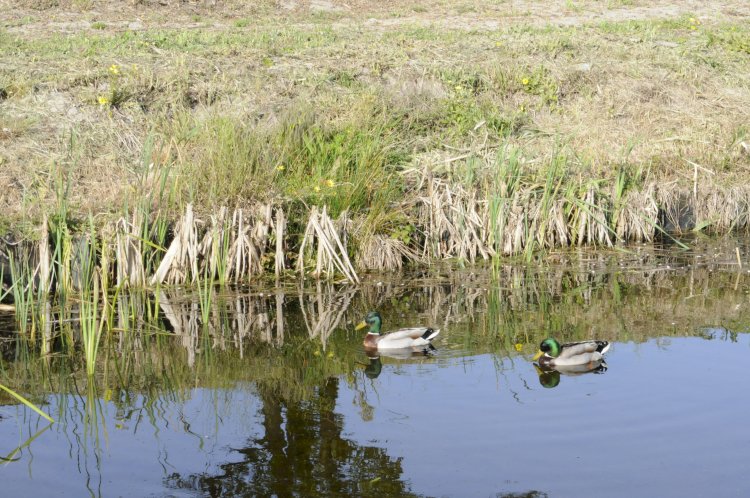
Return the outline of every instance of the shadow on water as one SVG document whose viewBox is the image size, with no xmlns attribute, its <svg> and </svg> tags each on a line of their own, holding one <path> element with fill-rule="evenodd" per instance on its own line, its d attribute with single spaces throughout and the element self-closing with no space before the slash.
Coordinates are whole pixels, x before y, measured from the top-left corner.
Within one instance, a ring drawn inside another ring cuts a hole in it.
<svg viewBox="0 0 750 498">
<path fill-rule="evenodd" d="M 739 334 L 748 331 L 750 275 L 721 250 L 671 252 L 642 248 L 593 256 L 588 253 L 551 255 L 545 267 L 499 266 L 495 274 L 468 270 L 373 279 L 357 286 L 320 282 L 304 287 L 282 285 L 270 288 L 210 289 L 210 299 L 173 289 L 114 295 L 93 378 L 86 378 L 76 307 L 40 307 L 48 317 L 35 337 L 15 334 L 13 316 L 0 314 L 3 383 L 27 394 L 59 421 L 50 427 L 12 400 L 1 396 L 0 432 L 24 434 L 1 451 L 8 466 L 34 466 L 32 476 L 19 471 L 12 490 L 22 495 L 42 486 L 39 474 L 77 476 L 61 486 L 61 495 L 77 496 L 84 490 L 94 496 L 117 494 L 132 480 L 127 463 L 135 458 L 150 466 L 135 493 L 219 496 L 318 496 L 357 495 L 416 496 L 423 492 L 414 489 L 405 458 L 378 439 L 370 443 L 348 433 L 342 395 L 346 391 L 364 424 L 376 420 L 384 389 L 408 378 L 416 382 L 429 373 L 458 368 L 468 372 L 488 356 L 496 372 L 492 382 L 505 383 L 517 403 L 529 397 L 535 380 L 523 378 L 522 388 L 512 383 L 544 337 L 553 336 L 564 342 L 598 337 L 620 345 L 687 337 L 736 342 Z M 423 353 L 367 355 L 353 326 L 373 308 L 382 312 L 385 330 L 420 324 L 443 329 L 434 349 Z M 539 385 L 559 391 L 580 378 L 608 371 L 604 362 L 583 371 L 536 370 Z M 543 497 L 542 491 L 523 491 L 496 496 Z M 518 489 L 520 485 L 509 483 L 499 489 Z M 605 378 L 622 366 L 614 365 Z"/>
</svg>

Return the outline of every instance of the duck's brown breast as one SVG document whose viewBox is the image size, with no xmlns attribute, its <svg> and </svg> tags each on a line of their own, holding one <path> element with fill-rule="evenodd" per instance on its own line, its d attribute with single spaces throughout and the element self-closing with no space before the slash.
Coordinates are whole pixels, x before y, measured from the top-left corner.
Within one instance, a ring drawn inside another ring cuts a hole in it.
<svg viewBox="0 0 750 498">
<path fill-rule="evenodd" d="M 364 342 L 364 346 L 367 348 L 377 348 L 377 344 L 380 338 L 380 336 L 375 334 L 372 334 L 368 333 L 365 337 Z"/>
</svg>

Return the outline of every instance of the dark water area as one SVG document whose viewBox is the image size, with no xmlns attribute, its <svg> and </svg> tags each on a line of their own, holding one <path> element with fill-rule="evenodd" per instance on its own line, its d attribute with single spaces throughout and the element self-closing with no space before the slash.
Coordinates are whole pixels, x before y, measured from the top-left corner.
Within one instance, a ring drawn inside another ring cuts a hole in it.
<svg viewBox="0 0 750 498">
<path fill-rule="evenodd" d="M 2 394 L 0 414 L 2 496 L 512 496 L 516 497 L 749 496 L 746 458 L 750 435 L 747 429 L 746 365 L 750 351 L 750 275 L 747 263 L 738 264 L 736 250 L 744 241 L 726 240 L 691 249 L 639 247 L 594 254 L 569 252 L 548 255 L 542 265 L 506 265 L 493 271 L 473 269 L 370 278 L 360 286 L 327 283 L 218 291 L 209 305 L 174 289 L 158 295 L 127 296 L 100 348 L 95 381 L 88 381 L 79 355 L 64 349 L 65 327 L 33 342 L 4 334 L 2 383 L 27 395 L 57 421 L 53 425 Z M 382 312 L 385 330 L 427 324 L 442 329 L 432 352 L 367 355 L 353 326 L 372 308 Z M 530 359 L 546 336 L 568 341 L 596 338 L 612 342 L 605 365 L 594 373 L 540 372 Z M 11 328 L 13 322 L 3 315 L 0 322 Z"/>
</svg>

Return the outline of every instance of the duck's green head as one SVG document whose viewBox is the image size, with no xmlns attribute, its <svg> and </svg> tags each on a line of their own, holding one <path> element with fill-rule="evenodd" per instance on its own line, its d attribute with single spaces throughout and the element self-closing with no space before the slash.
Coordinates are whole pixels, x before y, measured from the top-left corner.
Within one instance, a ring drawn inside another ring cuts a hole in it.
<svg viewBox="0 0 750 498">
<path fill-rule="evenodd" d="M 544 354 L 554 358 L 559 356 L 561 351 L 561 347 L 559 342 L 552 338 L 546 338 L 540 345 L 540 351 L 535 355 L 534 360 L 538 359 Z"/>
<path fill-rule="evenodd" d="M 379 313 L 375 311 L 370 311 L 366 316 L 363 321 L 359 323 L 356 327 L 357 330 L 359 330 L 368 326 L 369 326 L 369 333 L 374 334 L 379 334 L 381 327 L 381 317 Z"/>
</svg>

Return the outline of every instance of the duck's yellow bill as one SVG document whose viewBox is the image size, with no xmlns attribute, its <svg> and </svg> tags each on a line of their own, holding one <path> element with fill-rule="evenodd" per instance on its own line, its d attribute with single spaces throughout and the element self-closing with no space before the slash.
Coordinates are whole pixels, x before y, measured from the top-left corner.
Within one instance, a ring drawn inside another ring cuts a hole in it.
<svg viewBox="0 0 750 498">
<path fill-rule="evenodd" d="M 364 321 L 362 321 L 356 325 L 355 329 L 358 330 L 362 329 L 366 327 L 367 327 L 367 323 Z"/>
<path fill-rule="evenodd" d="M 536 361 L 544 354 L 541 350 L 537 352 L 533 358 L 533 361 Z"/>
</svg>

